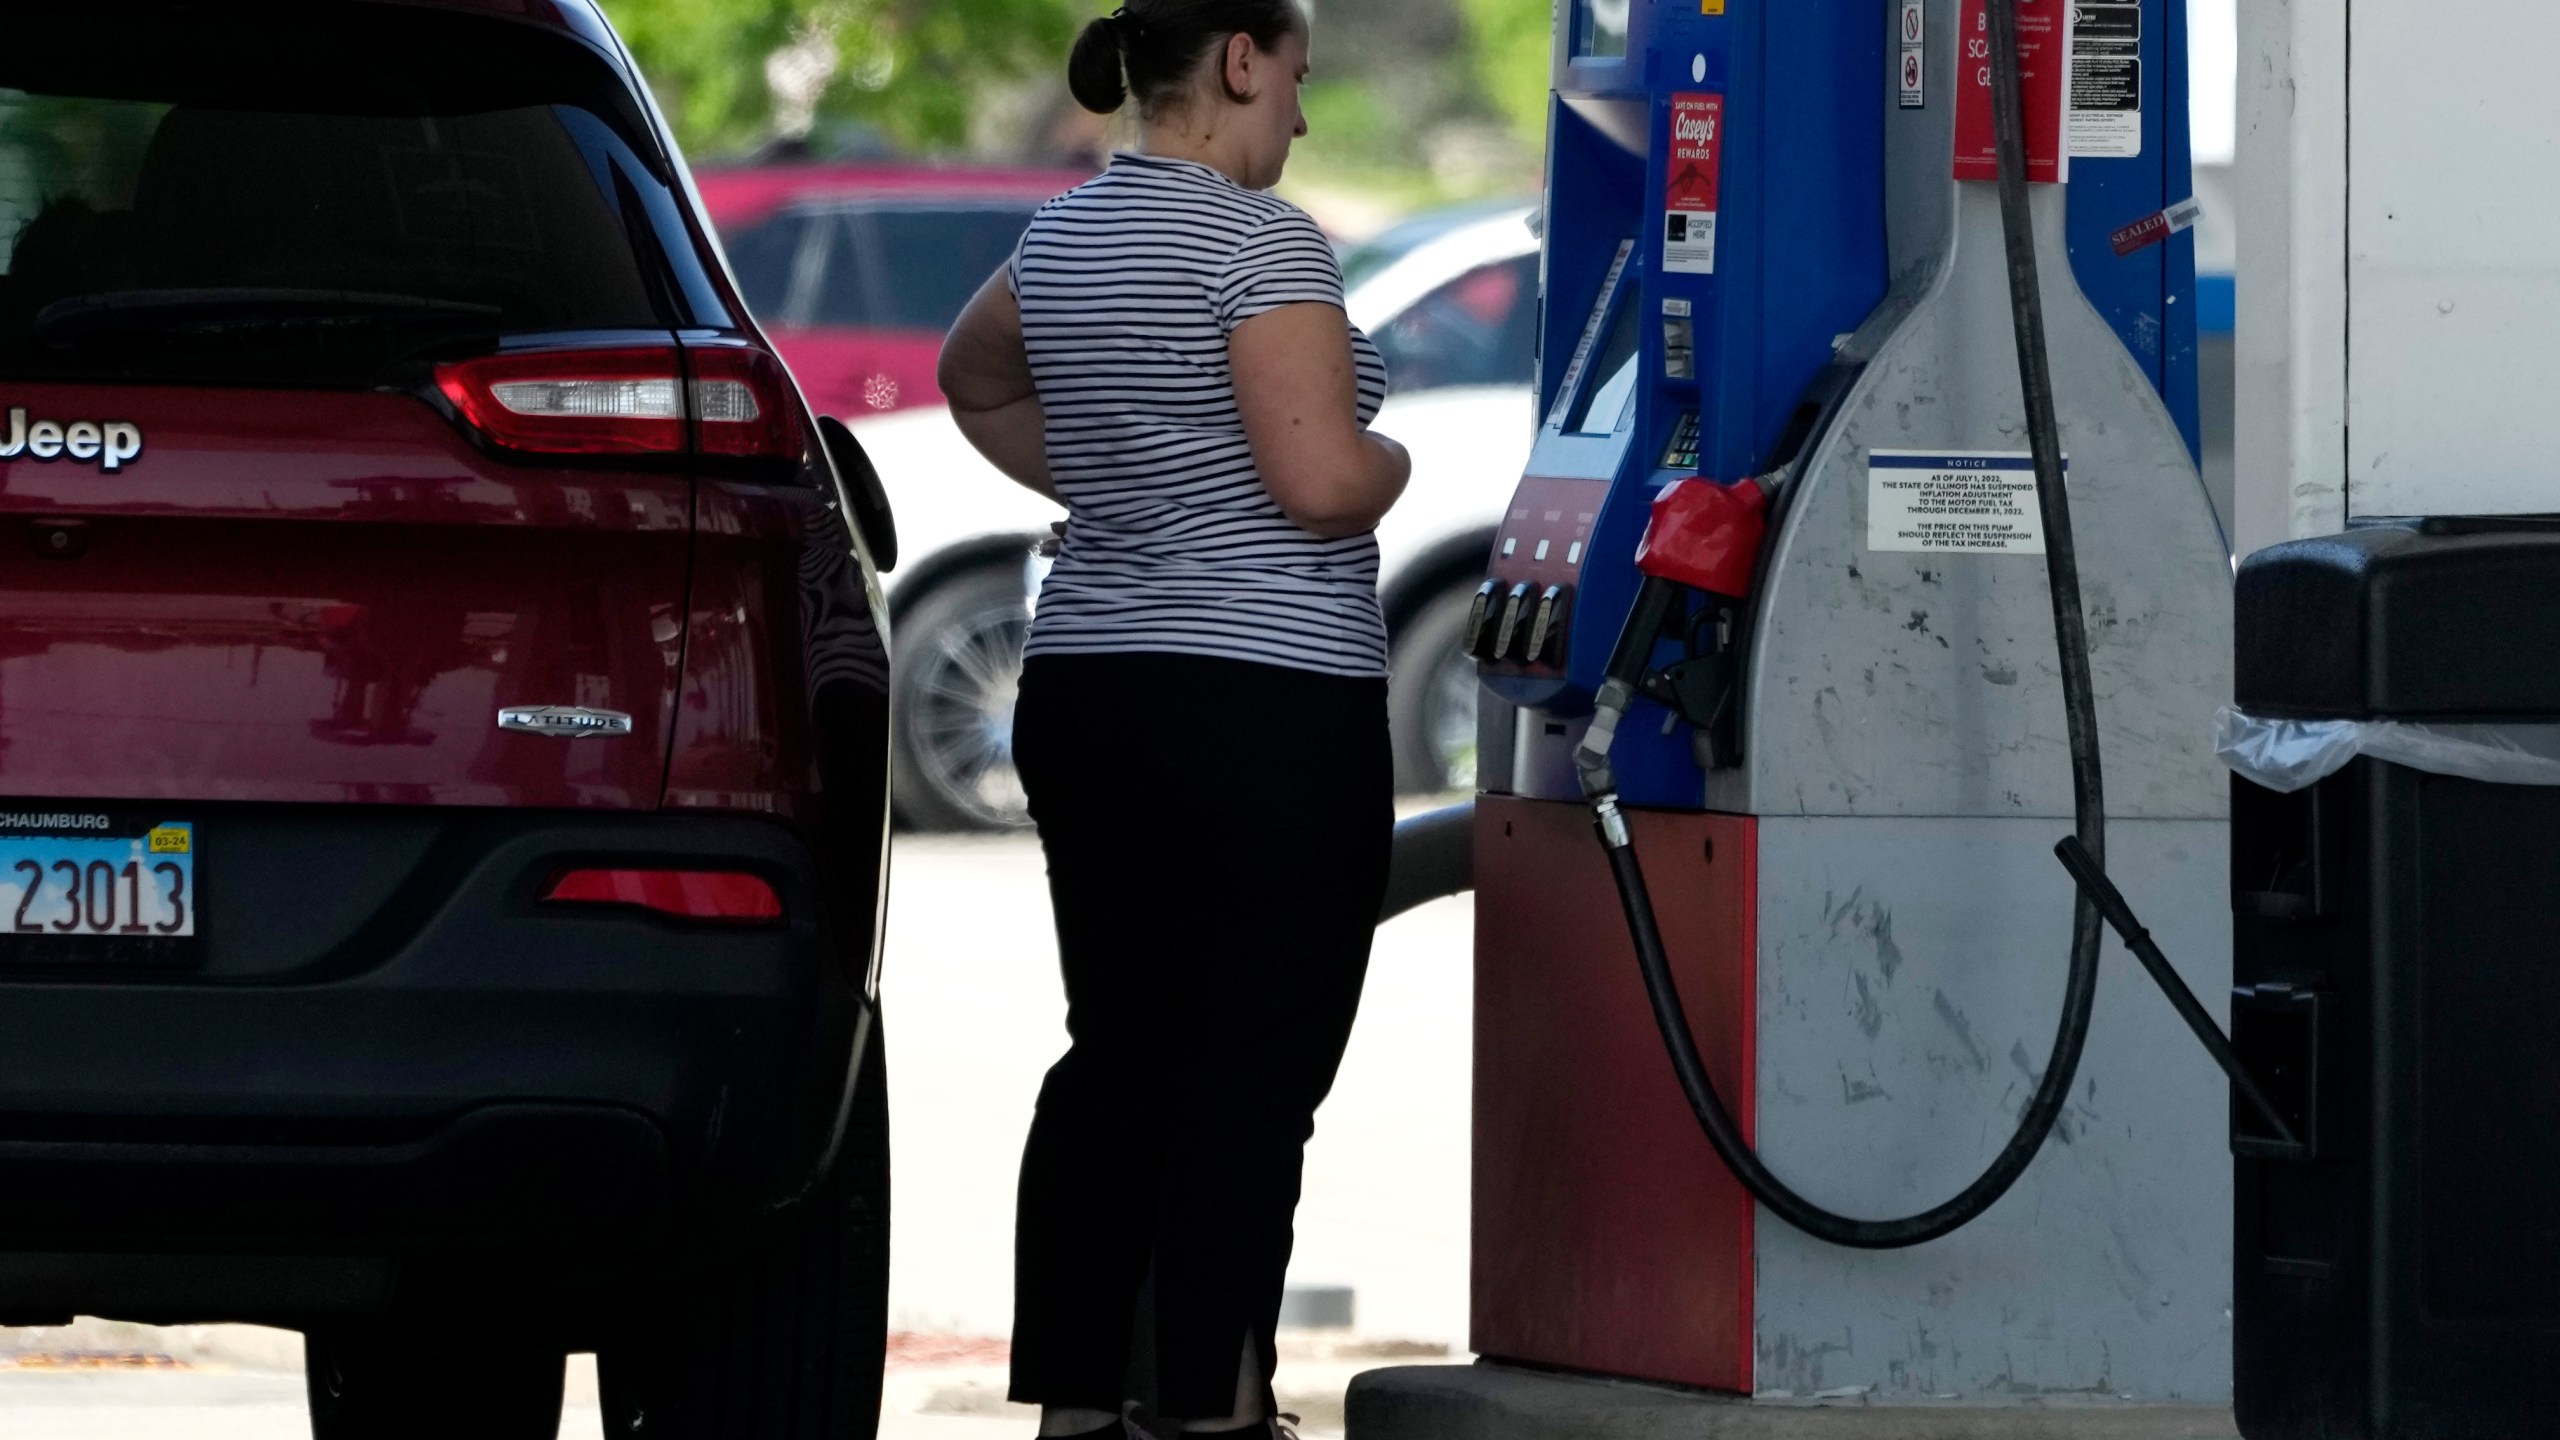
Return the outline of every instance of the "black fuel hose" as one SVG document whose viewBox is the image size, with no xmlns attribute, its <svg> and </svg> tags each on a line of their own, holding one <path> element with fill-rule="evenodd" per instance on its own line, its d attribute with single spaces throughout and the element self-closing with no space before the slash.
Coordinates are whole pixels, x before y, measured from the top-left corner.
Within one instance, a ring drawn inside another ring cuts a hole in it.
<svg viewBox="0 0 2560 1440">
<path fill-rule="evenodd" d="M 1712 1147 L 1749 1194 L 1787 1224 L 1826 1242 L 1864 1250 L 1909 1247 L 1944 1236 L 1986 1212 L 2024 1172 L 2048 1137 L 2070 1092 L 2085 1045 L 2094 1005 L 2102 930 L 2101 910 L 2084 888 L 2077 887 L 2064 1010 L 2042 1077 L 2011 1138 L 1984 1172 L 1954 1197 L 1928 1210 L 1897 1219 L 1870 1220 L 1841 1215 L 1811 1202 L 1768 1171 L 1715 1091 L 1693 1037 L 1604 757 L 1609 737 L 1628 689 L 1620 679 L 1603 692 L 1604 723 L 1594 725 L 1598 763 L 1585 765 L 1585 777 L 1654 1012 L 1681 1088 Z M 1985 0 L 1990 36 L 1999 193 L 2018 359 L 2043 529 L 2073 784 L 2076 837 L 2093 863 L 2104 865 L 2104 807 L 2094 694 L 2045 336 L 2027 181 L 2014 0 Z"/>
</svg>

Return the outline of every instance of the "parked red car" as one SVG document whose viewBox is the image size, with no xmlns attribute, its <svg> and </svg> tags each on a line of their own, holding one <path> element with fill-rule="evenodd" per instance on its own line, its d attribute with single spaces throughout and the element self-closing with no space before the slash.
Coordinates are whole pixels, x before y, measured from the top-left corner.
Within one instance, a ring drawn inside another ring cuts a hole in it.
<svg viewBox="0 0 2560 1440">
<path fill-rule="evenodd" d="M 705 172 L 698 178 L 707 211 L 723 237 L 744 299 L 771 334 L 815 404 L 828 413 L 854 416 L 943 403 L 934 375 L 942 340 L 970 296 L 1010 256 L 1038 205 L 1090 177 L 1079 171 L 820 164 Z"/>
<path fill-rule="evenodd" d="M 887 1149 L 875 998 L 886 819 L 885 623 L 867 547 L 895 544 L 859 454 L 813 416 L 727 276 L 683 166 L 624 50 L 589 0 L 9 0 L 0 89 L 0 1320 L 255 1321 L 305 1330 L 319 1436 L 552 1436 L 566 1353 L 597 1351 L 614 1435 L 832 1438 L 872 1433 L 885 1333 Z"/>
</svg>

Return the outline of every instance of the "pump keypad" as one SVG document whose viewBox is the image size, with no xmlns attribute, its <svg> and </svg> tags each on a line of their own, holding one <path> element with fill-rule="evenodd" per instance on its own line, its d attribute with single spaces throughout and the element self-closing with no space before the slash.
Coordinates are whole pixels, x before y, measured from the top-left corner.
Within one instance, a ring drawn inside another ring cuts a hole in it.
<svg viewBox="0 0 2560 1440">
<path fill-rule="evenodd" d="M 1695 472 L 1699 465 L 1700 431 L 1699 413 L 1695 410 L 1686 410 L 1682 414 L 1662 458 L 1660 468 Z"/>
</svg>

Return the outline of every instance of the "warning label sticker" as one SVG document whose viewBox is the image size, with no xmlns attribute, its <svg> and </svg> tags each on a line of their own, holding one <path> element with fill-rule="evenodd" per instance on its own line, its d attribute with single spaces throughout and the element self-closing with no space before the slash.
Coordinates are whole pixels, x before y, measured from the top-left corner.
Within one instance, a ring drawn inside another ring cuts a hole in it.
<svg viewBox="0 0 2560 1440">
<path fill-rule="evenodd" d="M 1879 450 L 1869 453 L 1868 549 L 1889 552 L 1983 552 L 2042 555 L 2045 551 L 2031 456 L 2024 452 L 1947 453 Z"/>
<path fill-rule="evenodd" d="M 1924 0 L 1902 0 L 1899 31 L 1901 44 L 1899 108 L 1925 108 L 1925 23 Z"/>
<path fill-rule="evenodd" d="M 1722 94 L 1709 93 L 1675 93 L 1671 98 L 1671 134 L 1665 184 L 1663 269 L 1666 273 L 1713 274 L 1720 175 Z"/>
<path fill-rule="evenodd" d="M 2021 0 L 2016 19 L 2021 95 L 2025 116 L 2029 182 L 2060 183 L 2068 180 L 2069 48 L 2068 27 L 2077 7 L 2054 0 Z M 1998 162 L 1992 103 L 1993 52 L 1985 0 L 1963 0 L 1955 94 L 1956 108 L 1953 178 L 1966 181 L 1996 181 Z"/>
<path fill-rule="evenodd" d="M 2072 5 L 2069 146 L 2072 156 L 2091 158 L 2133 158 L 2142 154 L 2142 117 L 2141 4 L 2111 0 L 2088 0 Z"/>
</svg>

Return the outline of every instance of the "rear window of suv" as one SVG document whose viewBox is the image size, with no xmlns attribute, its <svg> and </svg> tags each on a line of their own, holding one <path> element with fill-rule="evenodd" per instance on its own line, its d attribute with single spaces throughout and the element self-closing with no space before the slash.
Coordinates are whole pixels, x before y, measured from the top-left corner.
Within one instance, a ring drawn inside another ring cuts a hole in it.
<svg viewBox="0 0 2560 1440">
<path fill-rule="evenodd" d="M 615 72 L 574 40 L 519 22 L 355 0 L 316 5 L 11 1 L 10 38 L 0 49 L 0 378 L 354 387 L 395 382 L 437 360 L 525 333 L 665 327 L 673 321 L 641 191 L 666 192 Z"/>
</svg>

